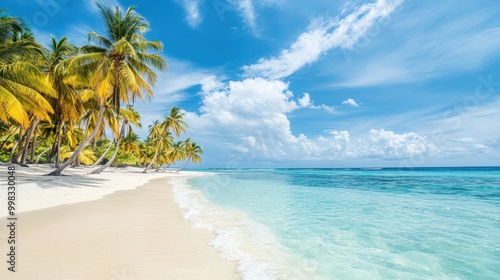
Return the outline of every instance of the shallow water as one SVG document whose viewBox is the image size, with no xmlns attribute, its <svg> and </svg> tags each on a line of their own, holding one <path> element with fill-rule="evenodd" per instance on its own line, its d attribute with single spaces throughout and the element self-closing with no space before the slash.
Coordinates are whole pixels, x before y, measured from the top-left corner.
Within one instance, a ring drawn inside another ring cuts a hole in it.
<svg viewBox="0 0 500 280">
<path fill-rule="evenodd" d="M 186 211 L 186 216 L 193 224 L 214 230 L 219 234 L 212 244 L 230 258 L 240 261 L 239 269 L 245 279 L 496 279 L 500 279 L 500 168 L 427 168 L 410 170 L 384 169 L 373 170 L 353 169 L 286 169 L 264 170 L 219 170 L 200 177 L 189 178 L 185 183 L 178 179 L 174 190 L 177 200 Z"/>
</svg>

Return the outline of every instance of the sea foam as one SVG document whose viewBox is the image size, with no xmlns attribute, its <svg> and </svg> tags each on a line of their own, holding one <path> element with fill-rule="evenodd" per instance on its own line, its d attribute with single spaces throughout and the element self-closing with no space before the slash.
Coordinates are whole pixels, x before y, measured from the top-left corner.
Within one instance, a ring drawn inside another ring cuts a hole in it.
<svg viewBox="0 0 500 280">
<path fill-rule="evenodd" d="M 218 250 L 227 259 L 238 262 L 238 272 L 244 280 L 270 280 L 321 279 L 313 276 L 302 268 L 303 262 L 291 254 L 277 242 L 275 234 L 267 227 L 251 219 L 248 215 L 241 211 L 226 208 L 210 203 L 201 190 L 195 189 L 188 185 L 185 178 L 175 178 L 170 181 L 174 186 L 173 191 L 175 200 L 183 211 L 185 217 L 193 226 L 213 231 L 217 235 L 209 244 Z M 296 264 L 296 269 L 291 269 L 290 264 Z"/>
</svg>

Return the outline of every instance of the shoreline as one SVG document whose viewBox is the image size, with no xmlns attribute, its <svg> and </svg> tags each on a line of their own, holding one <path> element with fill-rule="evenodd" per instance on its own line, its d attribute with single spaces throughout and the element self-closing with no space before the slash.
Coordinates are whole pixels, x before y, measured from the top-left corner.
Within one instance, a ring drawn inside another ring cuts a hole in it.
<svg viewBox="0 0 500 280">
<path fill-rule="evenodd" d="M 45 176 L 55 169 L 49 164 L 41 164 L 37 166 L 23 167 L 16 165 L 15 176 L 15 183 L 18 187 L 17 192 L 18 197 L 17 202 L 16 213 L 42 209 L 61 205 L 101 199 L 105 196 L 121 190 L 133 190 L 157 178 L 191 176 L 201 174 L 198 172 L 186 172 L 180 173 L 158 172 L 142 173 L 143 168 L 133 167 L 111 167 L 107 169 L 100 174 L 88 174 L 94 169 L 86 167 L 68 168 L 64 171 L 64 176 Z M 7 201 L 7 197 L 0 194 L 0 205 L 6 205 Z M 10 164 L 1 163 L 0 166 L 5 169 L 5 176 L 8 177 L 7 168 Z M 0 208 L 0 218 L 7 216 L 6 209 Z M 6 192 L 6 185 L 1 185 L 0 191 Z"/>
<path fill-rule="evenodd" d="M 195 176 L 197 172 L 180 174 L 163 173 L 156 178 L 145 173 L 148 182 L 132 189 L 106 188 L 107 193 L 102 197 L 81 202 L 71 202 L 75 198 L 70 196 L 68 203 L 49 206 L 31 210 L 27 207 L 17 213 L 17 267 L 15 273 L 8 271 L 6 262 L 0 268 L 0 279 L 7 279 L 177 279 L 242 279 L 237 272 L 237 263 L 224 258 L 220 252 L 208 244 L 216 237 L 214 232 L 192 226 L 183 216 L 182 210 L 174 199 L 172 191 L 173 185 L 166 177 L 170 175 L 178 175 L 173 177 Z M 102 174 L 104 176 L 129 179 L 137 176 L 111 170 Z M 0 232 L 1 237 L 7 236 L 8 227 L 2 226 Z M 39 179 L 37 175 L 28 175 L 23 179 Z M 7 217 L 0 217 L 0 224 L 7 224 Z M 60 186 L 55 188 L 65 188 L 64 192 L 68 193 L 75 190 Z M 111 180 L 102 182 L 109 185 L 117 182 Z M 7 239 L 1 238 L 2 245 L 7 245 Z M 31 197 L 23 201 L 36 201 Z M 93 176 L 82 175 L 80 179 Z M 64 176 L 62 181 L 72 177 Z M 60 198 L 52 202 L 61 202 Z M 134 187 L 130 184 L 124 188 Z M 20 190 L 23 183 L 18 185 Z M 94 184 L 91 189 L 97 188 Z M 22 202 L 22 196 L 18 194 Z"/>
</svg>

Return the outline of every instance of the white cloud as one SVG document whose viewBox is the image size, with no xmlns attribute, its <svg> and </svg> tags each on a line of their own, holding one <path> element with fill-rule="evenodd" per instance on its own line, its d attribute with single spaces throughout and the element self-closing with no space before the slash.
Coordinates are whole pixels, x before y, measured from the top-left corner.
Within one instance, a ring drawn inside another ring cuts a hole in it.
<svg viewBox="0 0 500 280">
<path fill-rule="evenodd" d="M 205 76 L 202 80 L 201 78 L 202 92 L 208 92 L 216 90 L 224 87 L 224 84 L 222 83 L 220 78 L 214 75 L 209 75 L 211 76 Z"/>
<path fill-rule="evenodd" d="M 89 32 L 93 30 L 89 25 L 82 23 L 83 24 L 73 25 L 69 27 L 68 27 L 66 33 L 70 43 L 76 46 L 80 46 L 87 45 L 89 44 L 88 37 Z"/>
<path fill-rule="evenodd" d="M 181 102 L 191 97 L 185 92 L 192 87 L 200 86 L 205 89 L 212 89 L 222 85 L 219 78 L 215 75 L 218 71 L 211 69 L 202 69 L 188 62 L 172 58 L 168 58 L 169 67 L 166 73 L 158 73 L 158 80 L 153 89 L 154 93 L 154 98 L 150 103 L 145 96 L 147 103 L 136 102 L 135 107 L 141 113 L 143 126 L 138 135 L 144 138 L 147 134 L 147 125 L 153 121 L 162 118 L 172 106 L 176 106 Z"/>
<path fill-rule="evenodd" d="M 307 93 L 305 93 L 302 98 L 298 99 L 298 103 L 300 107 L 304 107 L 302 108 L 308 107 L 312 105 L 312 100 L 311 102 L 310 95 Z"/>
<path fill-rule="evenodd" d="M 182 6 L 186 13 L 186 19 L 190 27 L 195 28 L 202 22 L 202 16 L 200 10 L 200 8 L 201 0 L 183 0 L 182 2 Z"/>
<path fill-rule="evenodd" d="M 342 104 L 343 105 L 349 105 L 355 107 L 359 107 L 359 105 L 354 99 L 350 98 L 347 98 L 349 99 L 343 101 Z"/>
<path fill-rule="evenodd" d="M 45 47 L 49 46 L 50 43 L 51 45 L 52 38 L 52 34 L 44 32 L 37 30 L 33 30 L 36 32 L 34 32 L 36 40 L 40 43 Z"/>
<path fill-rule="evenodd" d="M 303 97 L 298 99 L 297 101 L 300 108 L 320 109 L 322 109 L 326 111 L 327 112 L 332 113 L 335 111 L 335 107 L 333 106 L 329 106 L 324 104 L 318 105 L 314 105 L 314 103 L 311 99 L 309 93 L 304 93 Z"/>
<path fill-rule="evenodd" d="M 308 94 L 304 94 L 301 98 L 295 99 L 293 94 L 288 88 L 288 84 L 279 80 L 268 80 L 260 78 L 249 78 L 242 81 L 231 81 L 224 88 L 216 87 L 211 90 L 202 92 L 202 105 L 199 113 L 191 112 L 186 112 L 186 120 L 190 125 L 189 133 L 206 151 L 210 151 L 219 159 L 226 157 L 237 160 L 274 161 L 329 160 L 351 158 L 365 158 L 376 157 L 386 159 L 397 159 L 419 155 L 431 154 L 437 151 L 436 147 L 428 142 L 426 138 L 413 132 L 400 134 L 384 130 L 371 130 L 368 137 L 360 137 L 353 140 L 348 131 L 330 131 L 325 135 L 320 135 L 315 138 L 310 138 L 302 134 L 294 135 L 291 131 L 291 126 L 287 114 L 301 108 L 310 108 L 314 106 Z"/>
<path fill-rule="evenodd" d="M 258 33 L 256 21 L 256 18 L 254 6 L 252 0 L 238 0 L 240 1 L 236 1 L 238 10 L 241 14 L 246 24 L 252 31 L 256 36 Z"/>
<path fill-rule="evenodd" d="M 335 47 L 349 48 L 372 27 L 375 22 L 388 16 L 402 3 L 402 0 L 377 0 L 376 2 L 362 5 L 341 20 L 337 20 L 332 18 L 322 19 L 317 19 L 313 21 L 306 32 L 301 34 L 289 49 L 283 49 L 277 57 L 267 58 L 262 58 L 255 64 L 244 66 L 245 75 L 249 77 L 258 76 L 276 79 L 287 77 L 303 67 L 318 60 L 322 54 Z"/>
<path fill-rule="evenodd" d="M 478 5 L 471 2 L 463 1 L 455 5 L 439 2 L 412 2 L 408 8 L 412 12 L 398 14 L 397 23 L 384 26 L 379 39 L 374 36 L 367 36 L 363 42 L 344 52 L 346 62 L 335 69 L 329 68 L 324 71 L 341 78 L 341 82 L 335 82 L 332 86 L 354 87 L 415 82 L 477 69 L 490 62 L 497 56 L 500 45 L 500 29 L 498 25 L 498 14 L 492 4 Z M 443 19 L 444 14 L 448 15 Z"/>
<path fill-rule="evenodd" d="M 439 145 L 444 154 L 450 156 L 456 155 L 458 149 L 462 156 L 468 155 L 472 156 L 487 152 L 491 155 L 498 154 L 500 132 L 498 129 L 498 123 L 500 123 L 500 99 L 492 94 L 497 91 L 492 91 L 488 99 L 481 99 L 474 95 L 468 96 L 463 102 L 456 105 L 451 109 L 435 116 L 436 120 L 426 124 L 427 131 L 431 131 L 428 138 Z"/>
<path fill-rule="evenodd" d="M 257 22 L 258 17 L 257 10 L 258 8 L 267 7 L 277 6 L 281 6 L 284 0 L 225 0 L 228 1 L 229 7 L 224 7 L 224 9 L 229 8 L 233 9 L 239 13 L 243 21 L 245 26 L 249 29 L 254 36 L 259 37 L 261 32 L 261 28 L 259 26 Z"/>
<path fill-rule="evenodd" d="M 369 149 L 368 154 L 390 158 L 400 158 L 417 156 L 419 155 L 433 153 L 438 150 L 436 146 L 428 141 L 426 137 L 421 136 L 413 132 L 400 134 L 397 134 L 391 131 L 387 131 L 383 129 L 378 130 L 370 129 Z"/>
</svg>

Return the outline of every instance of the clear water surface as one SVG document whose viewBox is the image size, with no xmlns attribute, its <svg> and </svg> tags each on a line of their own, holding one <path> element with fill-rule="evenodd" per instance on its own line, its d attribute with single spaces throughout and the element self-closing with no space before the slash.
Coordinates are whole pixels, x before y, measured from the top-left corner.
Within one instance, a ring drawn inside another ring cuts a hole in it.
<svg viewBox="0 0 500 280">
<path fill-rule="evenodd" d="M 500 279 L 500 168 L 426 168 L 409 170 L 387 169 L 311 169 L 213 170 L 205 176 L 190 178 L 186 182 L 178 181 L 174 190 L 177 200 L 186 211 L 186 216 L 193 224 L 214 230 L 219 234 L 212 244 L 229 257 L 240 262 L 239 269 L 245 279 L 493 279 Z"/>
</svg>

